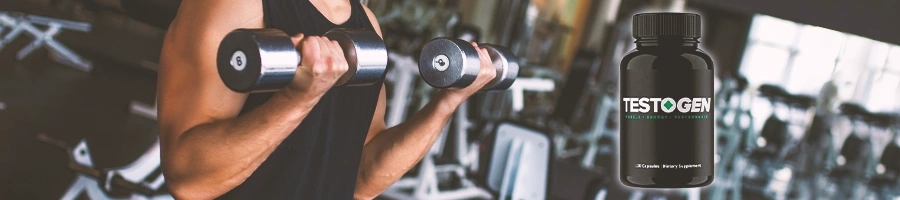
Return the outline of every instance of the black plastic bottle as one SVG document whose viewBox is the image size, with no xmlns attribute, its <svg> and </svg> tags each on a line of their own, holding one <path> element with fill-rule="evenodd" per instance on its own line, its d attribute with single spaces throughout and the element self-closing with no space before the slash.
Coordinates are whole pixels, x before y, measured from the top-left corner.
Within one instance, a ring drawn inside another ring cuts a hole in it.
<svg viewBox="0 0 900 200">
<path fill-rule="evenodd" d="M 714 177 L 714 145 L 713 64 L 711 58 L 698 47 L 701 32 L 700 23 L 700 15 L 691 13 L 642 13 L 633 16 L 633 36 L 636 40 L 636 48 L 623 57 L 620 68 L 620 179 L 623 184 L 634 187 L 655 188 L 677 188 L 700 187 L 712 184 Z"/>
</svg>

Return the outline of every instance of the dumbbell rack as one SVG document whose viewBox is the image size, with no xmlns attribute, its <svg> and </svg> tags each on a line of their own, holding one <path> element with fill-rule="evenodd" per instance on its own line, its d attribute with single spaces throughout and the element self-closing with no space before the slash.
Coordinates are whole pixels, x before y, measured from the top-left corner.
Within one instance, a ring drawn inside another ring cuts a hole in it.
<svg viewBox="0 0 900 200">
<path fill-rule="evenodd" d="M 39 48 L 46 46 L 50 51 L 51 59 L 56 61 L 88 72 L 92 70 L 92 65 L 90 61 L 83 58 L 63 44 L 55 40 L 55 36 L 65 29 L 86 32 L 91 31 L 91 25 L 87 23 L 46 17 L 36 16 L 21 13 L 0 11 L 0 49 L 4 48 L 7 44 L 15 39 L 23 33 L 30 34 L 34 39 L 31 43 L 19 51 L 16 56 L 17 60 L 21 60 Z M 47 26 L 47 30 L 42 30 L 34 24 Z M 11 28 L 9 32 L 3 35 L 4 27 Z"/>
</svg>

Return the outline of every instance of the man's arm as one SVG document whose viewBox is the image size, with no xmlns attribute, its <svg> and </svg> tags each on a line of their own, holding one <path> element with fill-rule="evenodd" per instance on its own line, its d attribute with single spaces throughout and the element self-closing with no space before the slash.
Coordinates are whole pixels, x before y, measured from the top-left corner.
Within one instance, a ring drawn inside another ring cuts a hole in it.
<svg viewBox="0 0 900 200">
<path fill-rule="evenodd" d="M 442 130 L 456 109 L 460 104 L 490 81 L 496 74 L 490 62 L 489 56 L 485 50 L 477 48 L 481 59 L 481 69 L 474 83 L 463 89 L 448 89 L 440 91 L 430 102 L 406 121 L 394 127 L 385 129 L 384 119 L 385 111 L 385 91 L 383 87 L 381 92 L 362 154 L 354 196 L 355 199 L 372 199 L 383 192 L 388 187 L 398 180 L 411 168 L 422 159 Z M 375 17 L 371 11 L 363 6 L 372 24 L 380 34 L 379 26 Z"/>
<path fill-rule="evenodd" d="M 227 33 L 238 28 L 263 28 L 261 3 L 257 1 L 237 0 L 221 0 L 213 1 L 185 0 L 181 5 L 177 16 L 168 30 L 161 55 L 158 85 L 159 116 L 162 168 L 172 195 L 179 199 L 212 199 L 229 191 L 247 179 L 252 173 L 300 123 L 320 98 L 346 70 L 346 63 L 340 50 L 334 50 L 337 44 L 320 37 L 293 38 L 295 44 L 302 43 L 304 60 L 293 81 L 287 88 L 276 93 L 264 104 L 237 118 L 247 95 L 230 91 L 219 78 L 215 61 L 218 45 Z"/>
</svg>

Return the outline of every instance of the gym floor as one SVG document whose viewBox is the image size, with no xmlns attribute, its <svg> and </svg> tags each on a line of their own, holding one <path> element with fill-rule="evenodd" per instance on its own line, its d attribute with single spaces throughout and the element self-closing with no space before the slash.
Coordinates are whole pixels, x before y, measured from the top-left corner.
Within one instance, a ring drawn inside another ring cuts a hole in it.
<svg viewBox="0 0 900 200">
<path fill-rule="evenodd" d="M 3 183 L 0 189 L 0 199 L 52 199 L 59 198 L 75 178 L 76 173 L 66 167 L 68 160 L 66 151 L 38 141 L 37 134 L 46 134 L 73 146 L 83 139 L 89 143 L 94 165 L 101 168 L 124 166 L 143 153 L 156 138 L 157 132 L 155 121 L 129 113 L 129 104 L 135 100 L 151 104 L 154 97 L 156 76 L 151 70 L 133 67 L 123 67 L 115 61 L 103 60 L 84 55 L 94 63 L 95 69 L 90 73 L 49 60 L 46 51 L 36 51 L 21 61 L 15 60 L 16 51 L 27 44 L 32 38 L 20 37 L 0 51 L 0 120 L 0 179 Z M 78 34 L 65 32 L 58 39 L 64 41 L 77 52 L 80 48 L 78 42 L 70 42 L 66 40 L 77 40 Z M 116 37 L 114 33 L 94 37 Z M 81 45 L 94 45 L 82 41 Z M 104 32 L 98 29 L 94 34 Z"/>
</svg>

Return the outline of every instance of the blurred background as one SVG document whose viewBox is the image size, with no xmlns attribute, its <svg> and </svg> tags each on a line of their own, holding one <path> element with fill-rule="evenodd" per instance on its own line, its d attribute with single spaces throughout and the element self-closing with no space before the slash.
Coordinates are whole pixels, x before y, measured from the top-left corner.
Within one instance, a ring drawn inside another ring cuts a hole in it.
<svg viewBox="0 0 900 200">
<path fill-rule="evenodd" d="M 840 0 L 627 0 L 363 0 L 379 19 L 389 53 L 387 126 L 397 125 L 427 102 L 434 90 L 418 77 L 416 57 L 422 44 L 435 37 L 452 37 L 507 46 L 516 54 L 522 67 L 515 85 L 508 91 L 479 93 L 464 104 L 421 163 L 378 199 L 900 199 L 900 59 L 900 2 L 887 0 L 844 1 Z M 0 0 L 0 199 L 169 199 L 159 165 L 155 102 L 157 64 L 167 26 L 176 13 L 180 0 Z M 645 190 L 623 187 L 618 180 L 618 129 L 617 86 L 619 60 L 634 46 L 630 33 L 632 14 L 653 11 L 694 12 L 703 15 L 701 48 L 713 56 L 716 66 L 716 122 L 717 130 L 716 179 L 712 186 L 691 189 Z"/>
</svg>

